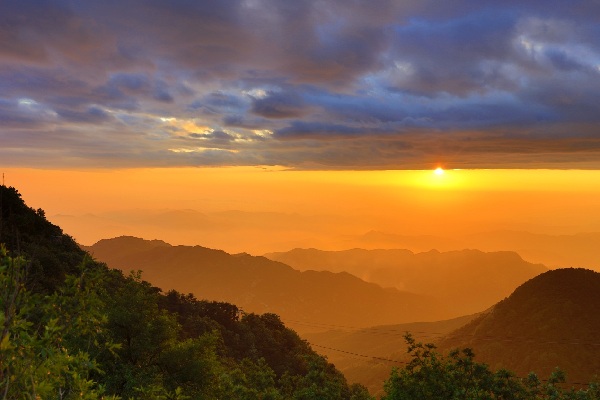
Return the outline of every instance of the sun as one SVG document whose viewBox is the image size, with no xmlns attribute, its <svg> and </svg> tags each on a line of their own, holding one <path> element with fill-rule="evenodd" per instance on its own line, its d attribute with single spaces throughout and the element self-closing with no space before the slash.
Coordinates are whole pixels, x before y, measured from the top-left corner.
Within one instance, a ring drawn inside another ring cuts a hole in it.
<svg viewBox="0 0 600 400">
<path fill-rule="evenodd" d="M 437 167 L 434 171 L 435 174 L 439 176 L 443 175 L 445 172 L 442 167 Z"/>
</svg>

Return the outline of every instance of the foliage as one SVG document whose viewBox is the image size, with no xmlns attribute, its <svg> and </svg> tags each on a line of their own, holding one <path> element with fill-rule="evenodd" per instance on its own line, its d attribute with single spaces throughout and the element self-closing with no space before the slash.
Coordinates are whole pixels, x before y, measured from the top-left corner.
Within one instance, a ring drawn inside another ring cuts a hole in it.
<svg viewBox="0 0 600 400">
<path fill-rule="evenodd" d="M 69 276 L 59 291 L 51 295 L 36 295 L 27 290 L 24 283 L 29 263 L 22 257 L 10 257 L 4 245 L 0 245 L 0 288 L 2 295 L 0 302 L 0 392 L 3 398 L 57 398 L 66 399 L 75 398 L 96 399 L 104 392 L 102 387 L 90 379 L 92 371 L 101 372 L 90 351 L 113 351 L 117 348 L 110 342 L 100 343 L 98 339 L 103 333 L 104 316 L 99 312 L 101 303 L 95 291 L 101 277 L 88 271 L 83 263 L 79 276 Z"/>
<path fill-rule="evenodd" d="M 436 352 L 434 345 L 419 343 L 408 333 L 406 339 L 411 360 L 402 370 L 394 369 L 385 384 L 385 394 L 382 400 L 435 399 L 463 399 L 541 400 L 545 399 L 560 400 L 593 400 L 600 399 L 600 392 L 597 384 L 590 384 L 588 388 L 577 391 L 564 388 L 565 375 L 557 369 L 544 384 L 533 372 L 525 378 L 516 377 L 512 372 L 502 369 L 493 373 L 486 364 L 474 362 L 474 353 L 468 348 L 461 351 L 455 350 L 445 357 Z"/>
<path fill-rule="evenodd" d="M 64 234 L 61 228 L 49 222 L 45 217 L 43 210 L 30 208 L 23 201 L 19 192 L 14 188 L 0 185 L 0 240 L 13 255 L 26 255 L 28 259 L 28 268 L 25 284 L 28 289 L 49 294 L 54 292 L 58 286 L 62 285 L 67 274 L 77 275 L 81 264 L 87 255 L 70 236 Z"/>
</svg>

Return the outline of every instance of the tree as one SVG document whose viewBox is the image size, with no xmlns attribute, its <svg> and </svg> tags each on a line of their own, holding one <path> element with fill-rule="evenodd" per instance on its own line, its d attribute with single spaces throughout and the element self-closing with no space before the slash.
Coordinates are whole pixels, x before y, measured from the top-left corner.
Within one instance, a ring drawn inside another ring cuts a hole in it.
<svg viewBox="0 0 600 400">
<path fill-rule="evenodd" d="M 409 333 L 405 336 L 411 360 L 403 369 L 394 369 L 385 384 L 385 395 L 381 400 L 408 400 L 412 399 L 461 400 L 469 399 L 486 400 L 596 400 L 600 399 L 598 385 L 592 382 L 588 388 L 577 391 L 573 389 L 564 389 L 565 375 L 560 371 L 555 371 L 543 385 L 534 373 L 525 378 L 516 377 L 512 372 L 502 369 L 493 373 L 486 364 L 474 362 L 474 354 L 471 349 L 455 350 L 445 357 L 437 353 L 433 344 L 424 344 L 416 342 Z"/>
<path fill-rule="evenodd" d="M 96 338 L 104 330 L 105 318 L 101 313 L 100 299 L 95 294 L 99 276 L 86 268 L 86 262 L 82 263 L 79 276 L 69 275 L 63 285 L 52 295 L 33 294 L 26 289 L 25 284 L 29 263 L 22 257 L 10 257 L 3 243 L 0 247 L 0 309 L 0 395 L 4 398 L 52 398 L 69 399 L 73 398 L 96 399 L 104 393 L 104 388 L 90 378 L 93 372 L 99 372 L 98 366 L 88 351 L 111 351 L 116 348 L 109 342 L 99 343 Z"/>
</svg>

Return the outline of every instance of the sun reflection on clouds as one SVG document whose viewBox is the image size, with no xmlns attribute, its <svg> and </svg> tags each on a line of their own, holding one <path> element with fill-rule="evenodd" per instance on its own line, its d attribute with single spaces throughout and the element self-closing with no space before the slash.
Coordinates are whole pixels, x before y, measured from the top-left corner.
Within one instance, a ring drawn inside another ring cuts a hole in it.
<svg viewBox="0 0 600 400">
<path fill-rule="evenodd" d="M 157 117 L 162 123 L 168 127 L 173 130 L 176 135 L 186 136 L 190 133 L 206 132 L 211 128 L 207 126 L 200 123 L 196 119 L 192 119 L 171 117 Z"/>
<path fill-rule="evenodd" d="M 233 149 L 214 148 L 202 147 L 182 147 L 180 148 L 169 148 L 168 151 L 175 153 L 195 153 L 218 152 L 224 152 L 236 154 L 240 151 Z"/>
</svg>

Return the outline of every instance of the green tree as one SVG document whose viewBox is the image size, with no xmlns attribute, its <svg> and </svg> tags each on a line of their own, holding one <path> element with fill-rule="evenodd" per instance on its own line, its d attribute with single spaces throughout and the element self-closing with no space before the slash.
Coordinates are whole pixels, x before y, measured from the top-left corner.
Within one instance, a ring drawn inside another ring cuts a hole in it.
<svg viewBox="0 0 600 400">
<path fill-rule="evenodd" d="M 471 349 L 455 350 L 445 357 L 436 352 L 434 345 L 419 343 L 408 333 L 405 337 L 411 359 L 404 369 L 394 369 L 384 386 L 385 394 L 381 400 L 408 400 L 413 399 L 434 400 L 463 400 L 467 399 L 484 400 L 599 400 L 598 384 L 590 384 L 588 388 L 577 391 L 564 388 L 565 376 L 561 371 L 555 371 L 544 385 L 533 372 L 527 378 L 519 378 L 509 371 L 502 369 L 493 373 L 486 364 L 474 362 L 474 354 Z"/>
<path fill-rule="evenodd" d="M 90 376 L 94 372 L 100 372 L 99 367 L 87 351 L 114 351 L 115 347 L 110 342 L 101 344 L 96 339 L 103 330 L 105 322 L 100 300 L 95 294 L 99 276 L 88 270 L 85 262 L 80 266 L 80 276 L 69 275 L 57 292 L 51 295 L 33 294 L 26 289 L 25 284 L 29 263 L 22 257 L 10 257 L 4 245 L 0 245 L 0 327 L 0 394 L 3 399 L 12 398 L 52 398 L 69 399 L 73 398 L 96 399 L 105 392 Z"/>
</svg>

